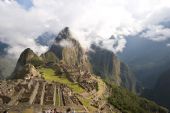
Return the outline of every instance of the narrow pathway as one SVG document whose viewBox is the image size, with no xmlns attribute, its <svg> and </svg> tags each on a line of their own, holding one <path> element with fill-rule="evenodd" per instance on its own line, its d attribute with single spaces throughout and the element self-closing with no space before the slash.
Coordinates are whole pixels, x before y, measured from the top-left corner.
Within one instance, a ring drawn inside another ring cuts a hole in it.
<svg viewBox="0 0 170 113">
<path fill-rule="evenodd" d="M 98 90 L 95 94 L 95 99 L 97 99 L 101 97 L 102 97 L 106 90 L 106 85 L 103 81 L 102 79 L 97 77 L 97 78 L 94 76 L 92 76 L 92 79 L 96 80 L 98 83 Z"/>
</svg>

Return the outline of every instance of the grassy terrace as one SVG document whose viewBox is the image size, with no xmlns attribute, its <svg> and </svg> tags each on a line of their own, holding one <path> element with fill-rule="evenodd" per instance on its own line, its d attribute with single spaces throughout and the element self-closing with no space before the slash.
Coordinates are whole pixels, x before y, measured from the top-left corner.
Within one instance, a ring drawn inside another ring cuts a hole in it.
<svg viewBox="0 0 170 113">
<path fill-rule="evenodd" d="M 50 68 L 42 68 L 38 70 L 44 75 L 42 76 L 48 81 L 54 81 L 65 84 L 73 90 L 74 92 L 79 93 L 83 93 L 85 90 L 78 85 L 78 84 L 70 82 L 66 77 L 66 76 L 61 75 L 63 76 L 57 75 L 56 75 L 54 70 Z"/>
</svg>

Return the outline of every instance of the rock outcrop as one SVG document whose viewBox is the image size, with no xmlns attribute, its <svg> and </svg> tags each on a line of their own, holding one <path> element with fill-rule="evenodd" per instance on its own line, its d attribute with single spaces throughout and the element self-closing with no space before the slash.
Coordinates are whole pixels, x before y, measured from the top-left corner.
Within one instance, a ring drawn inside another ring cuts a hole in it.
<svg viewBox="0 0 170 113">
<path fill-rule="evenodd" d="M 90 70 L 90 65 L 86 54 L 85 53 L 85 52 L 78 41 L 74 39 L 71 33 L 71 32 L 67 26 L 66 28 L 61 31 L 56 38 L 54 43 L 51 47 L 49 51 L 50 51 L 54 53 L 55 53 L 55 54 L 59 60 L 68 65 L 71 66 L 79 67 L 80 65 L 83 68 L 85 68 L 89 70 Z"/>
<path fill-rule="evenodd" d="M 128 67 L 128 66 L 121 62 L 116 56 L 113 52 L 106 50 L 94 45 L 91 46 L 91 49 L 93 49 L 93 53 L 92 51 L 86 52 L 85 51 L 81 46 L 79 42 L 74 38 L 69 28 L 67 27 L 60 32 L 59 33 L 50 49 L 46 53 L 41 55 L 42 60 L 48 65 L 52 64 L 59 63 L 59 62 L 65 64 L 70 67 L 76 68 L 82 70 L 87 70 L 88 72 L 92 72 L 97 75 L 101 76 L 106 79 L 107 79 L 111 82 L 114 82 L 117 86 L 122 86 L 132 91 L 135 90 L 136 81 L 135 78 Z M 14 72 L 13 75 L 19 75 L 20 72 L 26 64 L 30 63 L 36 67 L 41 64 L 41 60 L 32 50 L 28 49 L 26 49 L 21 55 L 19 59 Z"/>
<path fill-rule="evenodd" d="M 94 45 L 91 46 L 91 49 L 93 49 L 93 52 L 91 51 L 85 53 L 85 52 L 78 41 L 76 40 L 75 39 L 71 33 L 70 29 L 67 27 L 66 27 L 59 33 L 55 40 L 55 42 L 51 47 L 49 51 L 55 53 L 55 54 L 59 60 L 66 64 L 70 66 L 78 67 L 80 66 L 83 68 L 85 68 L 97 75 L 101 76 L 108 79 L 112 82 L 113 82 L 119 86 L 122 86 L 132 91 L 135 90 L 136 81 L 134 76 L 131 72 L 127 65 L 126 65 L 119 60 L 113 52 L 106 50 Z"/>
<path fill-rule="evenodd" d="M 15 69 L 10 78 L 13 79 L 21 79 L 29 77 L 28 78 L 35 76 L 40 76 L 39 72 L 38 72 L 34 66 L 37 66 L 38 62 L 40 62 L 41 61 L 37 55 L 29 48 L 28 48 L 24 50 L 21 54 L 17 62 Z"/>
<path fill-rule="evenodd" d="M 90 63 L 92 64 L 92 68 L 93 72 L 97 75 L 99 75 L 108 80 L 111 82 L 114 82 L 116 85 L 125 87 L 126 88 L 132 91 L 136 90 L 135 89 L 136 81 L 135 77 L 130 70 L 127 65 L 126 65 L 118 59 L 114 53 L 105 49 L 99 47 L 93 44 L 91 47 L 91 49 L 94 51 L 90 51 L 89 54 Z"/>
</svg>

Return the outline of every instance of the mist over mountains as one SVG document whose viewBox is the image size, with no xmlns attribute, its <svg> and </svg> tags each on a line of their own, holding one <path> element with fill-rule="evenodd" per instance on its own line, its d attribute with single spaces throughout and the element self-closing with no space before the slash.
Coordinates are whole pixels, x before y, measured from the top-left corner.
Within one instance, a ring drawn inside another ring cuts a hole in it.
<svg viewBox="0 0 170 113">
<path fill-rule="evenodd" d="M 123 52 L 118 54 L 119 58 L 128 64 L 129 66 L 133 71 L 138 79 L 143 85 L 143 86 L 148 88 L 152 88 L 155 86 L 156 82 L 161 74 L 168 69 L 169 69 L 170 57 L 170 49 L 168 45 L 170 42 L 170 40 L 168 39 L 164 41 L 158 42 L 152 41 L 144 38 L 138 37 L 140 36 L 137 36 L 133 37 L 128 37 L 127 40 L 127 45 Z"/>
<path fill-rule="evenodd" d="M 153 102 L 141 97 L 135 95 L 136 91 L 136 78 L 135 76 L 127 65 L 121 61 L 119 59 L 114 53 L 108 50 L 94 44 L 90 46 L 92 48 L 88 51 L 82 48 L 81 44 L 74 37 L 70 29 L 66 27 L 57 35 L 55 39 L 53 44 L 49 47 L 48 51 L 38 56 L 34 51 L 29 48 L 25 49 L 21 54 L 18 60 L 15 68 L 12 74 L 8 79 L 14 83 L 17 81 L 19 82 L 25 79 L 24 85 L 21 83 L 17 84 L 23 86 L 26 91 L 24 91 L 23 96 L 9 102 L 10 107 L 15 102 L 19 101 L 19 105 L 23 104 L 17 108 L 24 108 L 24 103 L 29 101 L 30 105 L 34 106 L 35 104 L 33 100 L 37 100 L 40 96 L 36 97 L 36 95 L 41 95 L 41 104 L 38 100 L 38 106 L 42 108 L 45 106 L 39 106 L 39 104 L 43 105 L 52 104 L 55 106 L 59 104 L 54 102 L 55 98 L 63 99 L 60 103 L 64 104 L 57 107 L 57 108 L 70 106 L 77 110 L 77 108 L 92 111 L 104 111 L 109 113 L 116 112 L 124 113 L 124 111 L 128 112 L 137 113 L 152 113 L 156 112 L 161 113 L 168 113 L 167 109 Z M 38 83 L 36 84 L 45 83 L 42 85 L 36 85 L 33 91 L 34 98 L 25 97 L 25 93 L 29 96 L 29 87 L 31 83 Z M 56 84 L 61 86 L 58 90 L 52 90 Z M 85 95 L 90 95 L 91 98 L 87 99 Z M 55 95 L 53 95 L 52 91 L 57 92 L 61 92 L 59 93 L 54 93 Z M 101 109 L 99 103 L 103 103 L 102 107 Z M 62 96 L 55 97 L 61 93 Z M 44 93 L 46 95 L 43 99 L 42 97 Z M 46 98 L 46 96 L 50 97 L 52 96 L 54 98 Z M 20 91 L 24 90 L 23 89 L 17 89 Z M 6 87 L 10 86 L 10 82 Z M 28 82 L 28 90 L 27 88 L 27 81 Z M 66 86 L 68 88 L 63 90 Z M 14 93 L 9 93 L 12 95 Z"/>
<path fill-rule="evenodd" d="M 107 84 L 114 83 L 114 85 L 122 87 L 143 96 L 153 100 L 166 107 L 170 108 L 169 99 L 169 90 L 168 86 L 170 81 L 169 79 L 170 59 L 170 0 L 109 0 L 88 0 L 84 1 L 80 0 L 72 0 L 74 1 L 63 0 L 0 0 L 0 75 L 0 79 L 6 79 L 13 73 L 12 75 L 17 75 L 16 78 L 25 78 L 26 74 L 31 78 L 40 66 L 47 66 L 54 63 L 56 67 L 54 67 L 61 75 L 63 67 L 58 65 L 63 63 L 66 64 L 66 68 L 77 69 L 83 70 L 84 73 L 88 75 L 86 71 L 100 76 Z M 139 99 L 135 99 L 141 102 L 138 107 L 145 104 L 146 101 Z M 76 82 L 79 81 L 80 76 L 74 78 Z M 123 91 L 118 89 L 116 93 L 120 94 Z M 151 109 L 154 111 L 155 109 L 159 111 L 159 107 Z M 130 94 L 132 98 L 138 98 Z M 115 101 L 111 99 L 113 105 Z M 122 95 L 128 93 L 125 91 Z M 37 65 L 33 65 L 33 63 L 37 63 Z M 151 96 L 153 92 L 155 96 Z M 124 105 L 124 102 L 119 104 Z"/>
<path fill-rule="evenodd" d="M 7 50 L 9 47 L 9 45 L 4 43 L 0 41 L 0 77 L 1 79 L 5 79 L 6 77 L 10 76 L 14 68 L 16 63 L 16 59 L 14 58 L 11 57 L 13 56 L 8 56 L 7 51 Z"/>
</svg>

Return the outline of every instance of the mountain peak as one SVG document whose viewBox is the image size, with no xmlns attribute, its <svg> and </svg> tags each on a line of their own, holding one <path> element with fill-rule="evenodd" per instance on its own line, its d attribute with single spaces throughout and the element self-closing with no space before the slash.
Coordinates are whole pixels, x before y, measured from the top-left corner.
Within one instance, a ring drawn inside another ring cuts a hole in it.
<svg viewBox="0 0 170 113">
<path fill-rule="evenodd" d="M 69 32 L 70 28 L 69 27 L 65 27 L 63 30 L 63 31 L 68 32 Z"/>
<path fill-rule="evenodd" d="M 33 72 L 27 70 L 36 70 L 34 69 L 35 67 L 33 66 L 37 66 L 36 63 L 37 65 L 40 60 L 38 56 L 29 48 L 28 48 L 24 50 L 21 54 L 18 60 L 15 68 L 13 72 L 14 73 L 12 73 L 10 78 L 12 79 L 21 78 L 25 77 L 23 73 L 28 72 L 32 73 Z M 27 74 L 28 76 L 28 73 Z"/>
<path fill-rule="evenodd" d="M 28 48 L 24 50 L 21 54 L 18 60 L 17 65 L 19 65 L 23 66 L 27 64 L 34 56 L 35 56 L 37 55 L 33 52 L 34 51 L 29 48 Z"/>
<path fill-rule="evenodd" d="M 33 50 L 31 48 L 27 48 L 22 52 L 25 53 L 33 53 Z"/>
<path fill-rule="evenodd" d="M 60 41 L 62 39 L 67 39 L 72 37 L 71 32 L 69 28 L 70 27 L 65 27 L 62 31 L 61 29 L 61 33 L 60 31 L 57 37 L 56 36 L 56 41 Z"/>
<path fill-rule="evenodd" d="M 35 54 L 32 49 L 28 48 L 24 50 L 21 54 L 19 60 L 24 60 L 25 63 L 27 61 L 25 60 L 32 58 Z"/>
</svg>

